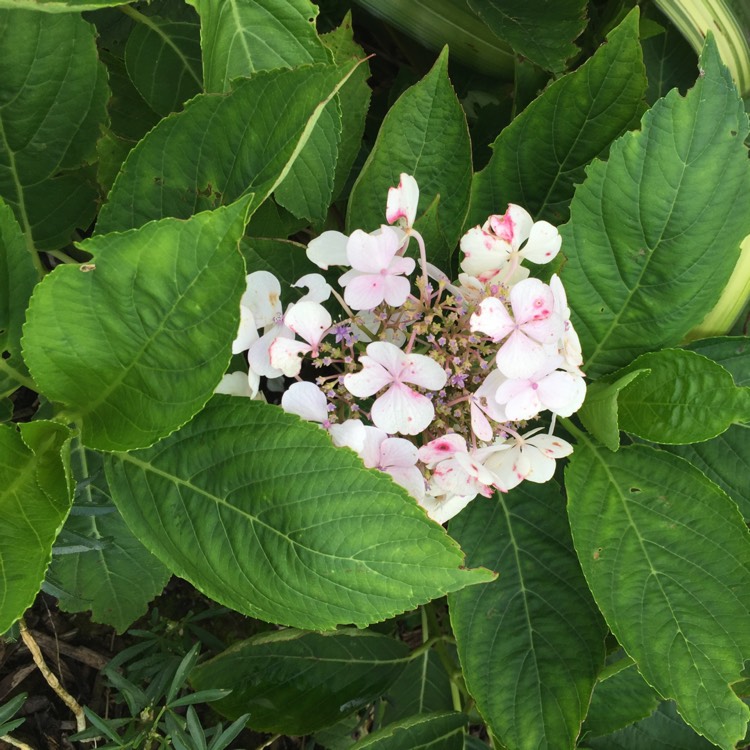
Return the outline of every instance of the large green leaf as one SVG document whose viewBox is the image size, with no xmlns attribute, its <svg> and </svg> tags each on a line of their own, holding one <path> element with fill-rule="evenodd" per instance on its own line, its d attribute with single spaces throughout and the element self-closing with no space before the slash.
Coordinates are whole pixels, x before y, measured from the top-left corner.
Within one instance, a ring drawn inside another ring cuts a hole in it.
<svg viewBox="0 0 750 750">
<path fill-rule="evenodd" d="M 341 136 L 335 168 L 333 199 L 337 198 L 344 188 L 351 169 L 362 145 L 362 140 L 371 97 L 371 90 L 367 82 L 370 75 L 369 64 L 365 62 L 357 68 L 342 88 L 339 97 L 341 109 Z M 365 58 L 365 52 L 353 39 L 351 12 L 348 12 L 338 28 L 322 36 L 321 40 L 332 53 L 334 61 L 340 64 L 352 59 L 361 60 Z"/>
<path fill-rule="evenodd" d="M 642 40 L 643 54 L 648 81 L 646 99 L 651 106 L 661 97 L 665 96 L 671 89 L 676 88 L 684 94 L 694 82 L 694 72 L 697 62 L 697 55 L 681 33 L 667 20 L 663 32 Z M 659 15 L 658 19 L 664 22 L 663 16 Z"/>
<path fill-rule="evenodd" d="M 586 26 L 586 0 L 556 0 L 552 2 L 545 0 L 467 0 L 468 4 L 486 23 L 495 35 L 510 45 L 515 52 L 543 68 L 557 72 L 564 70 L 566 61 L 579 51 L 573 43 Z"/>
<path fill-rule="evenodd" d="M 189 102 L 184 110 L 161 121 L 130 154 L 99 216 L 97 231 L 101 233 L 137 227 L 152 219 L 170 216 L 185 218 L 197 212 L 231 202 L 246 193 L 254 193 L 253 209 L 260 205 L 281 182 L 307 141 L 322 111 L 351 73 L 356 64 L 351 63 L 346 66 L 316 65 L 258 73 L 242 81 L 230 93 L 198 96 Z"/>
<path fill-rule="evenodd" d="M 537 218 L 560 224 L 568 218 L 568 207 L 576 185 L 583 180 L 585 165 L 608 149 L 611 142 L 636 123 L 640 115 L 646 82 L 638 31 L 638 10 L 631 13 L 609 36 L 607 42 L 580 68 L 553 83 L 500 133 L 492 146 L 493 154 L 487 166 L 473 177 L 471 205 L 467 225 L 482 224 L 490 214 L 503 213 L 508 203 L 520 204 Z"/>
<path fill-rule="evenodd" d="M 319 8 L 307 0 L 190 0 L 200 14 L 206 90 L 210 92 L 228 91 L 234 79 L 265 70 L 296 67 L 311 63 L 328 63 L 333 58 L 317 35 L 314 24 Z M 286 179 L 277 187 L 276 200 L 296 216 L 322 221 L 332 200 L 339 142 L 341 135 L 341 114 L 337 97 L 323 111 L 298 159 L 292 164 Z"/>
<path fill-rule="evenodd" d="M 238 643 L 193 671 L 191 681 L 195 689 L 230 688 L 230 696 L 212 705 L 221 713 L 233 719 L 247 712 L 249 726 L 261 731 L 303 735 L 335 723 L 347 712 L 354 712 L 379 698 L 403 671 L 408 661 L 409 648 L 403 642 L 369 631 L 341 630 L 326 634 L 289 630 L 262 634 Z"/>
<path fill-rule="evenodd" d="M 455 712 L 438 713 L 415 716 L 390 725 L 365 737 L 352 746 L 351 750 L 463 750 L 464 746 L 464 730 L 468 722 L 468 717 L 463 714 Z"/>
<path fill-rule="evenodd" d="M 704 339 L 691 342 L 685 348 L 709 358 L 715 361 L 731 373 L 737 386 L 750 386 L 750 337 L 744 336 L 723 336 Z"/>
<path fill-rule="evenodd" d="M 28 247 L 53 248 L 67 244 L 74 228 L 87 228 L 95 215 L 97 192 L 92 172 L 81 167 L 84 163 L 95 158 L 95 147 L 100 125 L 106 120 L 105 106 L 108 95 L 105 68 L 98 60 L 93 27 L 76 14 L 55 15 L 15 9 L 0 12 L 0 194 L 13 209 L 26 236 Z"/>
<path fill-rule="evenodd" d="M 12 426 L 0 425 L 0 563 L 0 631 L 5 632 L 33 602 L 40 587 L 51 556 L 52 545 L 68 513 L 72 497 L 67 465 L 67 454 L 68 429 L 60 424 L 40 421 L 21 425 L 21 434 Z"/>
<path fill-rule="evenodd" d="M 23 354 L 35 381 L 47 399 L 64 404 L 81 423 L 81 439 L 85 446 L 105 450 L 127 450 L 148 445 L 177 428 L 202 408 L 213 392 L 231 358 L 231 344 L 239 323 L 239 299 L 244 290 L 243 262 L 237 248 L 244 229 L 247 198 L 231 206 L 200 214 L 187 220 L 165 219 L 128 232 L 97 236 L 80 245 L 95 256 L 91 264 L 58 266 L 35 290 L 24 329 Z"/>
<path fill-rule="evenodd" d="M 471 172 L 471 148 L 465 116 L 448 77 L 448 56 L 445 48 L 430 72 L 419 82 L 403 93 L 389 111 L 382 124 L 375 144 L 352 190 L 348 206 L 347 225 L 349 231 L 360 228 L 370 232 L 385 222 L 385 207 L 389 187 L 398 185 L 400 173 L 405 172 L 415 177 L 420 189 L 419 216 L 439 198 L 436 221 L 415 223 L 426 241 L 428 259 L 446 271 L 450 255 L 459 238 L 469 203 Z"/>
<path fill-rule="evenodd" d="M 319 8 L 307 0 L 187 0 L 197 10 L 201 18 L 201 44 L 203 52 L 204 85 L 207 92 L 227 92 L 232 80 L 258 71 L 294 67 L 307 63 L 326 63 L 332 59 L 316 34 L 315 23 Z"/>
<path fill-rule="evenodd" d="M 19 385 L 27 381 L 28 372 L 21 356 L 21 331 L 29 298 L 38 279 L 31 256 L 27 250 L 24 236 L 10 208 L 0 199 L 0 398 L 18 389 Z"/>
<path fill-rule="evenodd" d="M 597 737 L 609 734 L 649 716 L 656 710 L 660 702 L 659 696 L 645 681 L 638 671 L 636 665 L 628 659 L 623 660 L 631 663 L 618 669 L 610 668 L 597 682 L 582 731 L 582 737 Z"/>
<path fill-rule="evenodd" d="M 449 529 L 465 550 L 469 564 L 486 566 L 501 573 L 498 579 L 489 585 L 457 592 L 449 597 L 451 617 L 466 683 L 493 735 L 509 750 L 574 747 L 604 655 L 605 628 L 588 591 L 571 544 L 560 487 L 552 482 L 532 489 L 521 486 L 490 501 L 476 501 L 452 521 Z"/>
<path fill-rule="evenodd" d="M 677 456 L 642 445 L 628 446 L 614 454 L 587 443 L 577 447 L 566 472 L 569 514 L 575 545 L 589 586 L 614 635 L 637 664 L 642 675 L 663 697 L 674 699 L 682 716 L 694 729 L 725 750 L 729 750 L 744 736 L 750 711 L 730 688 L 739 679 L 750 650 L 750 535 L 735 504 L 699 471 Z"/>
<path fill-rule="evenodd" d="M 712 750 L 716 746 L 694 732 L 680 717 L 672 702 L 663 702 L 655 713 L 635 724 L 608 735 L 589 740 L 582 746 L 596 750 Z"/>
<path fill-rule="evenodd" d="M 141 22 L 137 24 L 129 35 L 125 50 L 125 61 L 128 73 L 134 85 L 151 109 L 163 116 L 180 109 L 184 102 L 202 91 L 200 35 L 199 24 L 182 21 L 174 21 L 156 16 L 140 16 Z"/>
<path fill-rule="evenodd" d="M 162 591 L 170 576 L 169 572 L 139 541 L 128 528 L 113 503 L 105 479 L 101 454 L 85 450 L 79 443 L 71 456 L 75 476 L 77 481 L 75 501 L 56 546 L 67 533 L 90 544 L 81 544 L 82 549 L 61 554 L 54 554 L 45 581 L 45 586 L 54 589 L 60 608 L 69 612 L 91 611 L 93 621 L 110 625 L 122 633 L 137 619 L 145 613 L 149 602 Z"/>
<path fill-rule="evenodd" d="M 686 444 L 708 440 L 723 432 L 733 423 L 750 421 L 750 388 L 736 386 L 730 373 L 720 365 L 704 356 L 682 349 L 667 349 L 638 356 L 632 364 L 610 377 L 620 379 L 631 373 L 641 371 L 641 376 L 624 387 L 618 395 L 620 429 L 652 442 L 671 444 Z"/>
<path fill-rule="evenodd" d="M 561 229 L 567 262 L 562 275 L 590 374 L 599 374 L 626 365 L 640 353 L 678 343 L 687 331 L 704 318 L 727 282 L 738 259 L 740 242 L 750 231 L 750 173 L 744 139 L 748 131 L 747 115 L 726 68 L 722 65 L 710 36 L 701 59 L 701 76 L 685 99 L 673 90 L 645 115 L 641 132 L 628 133 L 613 144 L 607 162 L 596 161 L 588 168 L 586 181 L 578 188 L 571 206 L 571 221 Z"/>
<path fill-rule="evenodd" d="M 216 600 L 252 616 L 301 628 L 329 629 L 342 622 L 362 625 L 386 618 L 466 585 L 492 579 L 487 570 L 463 570 L 460 548 L 387 476 L 364 469 L 360 460 L 348 450 L 333 448 L 325 432 L 274 407 L 245 399 L 217 396 L 187 426 L 149 450 L 112 456 L 107 462 L 107 477 L 116 504 L 136 536 L 173 571 Z"/>
</svg>

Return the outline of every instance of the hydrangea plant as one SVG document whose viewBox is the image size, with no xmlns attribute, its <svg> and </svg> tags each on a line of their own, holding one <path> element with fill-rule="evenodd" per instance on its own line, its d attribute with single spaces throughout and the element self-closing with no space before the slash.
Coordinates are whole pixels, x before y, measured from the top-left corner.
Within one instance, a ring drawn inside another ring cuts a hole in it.
<svg viewBox="0 0 750 750">
<path fill-rule="evenodd" d="M 470 0 L 450 17 L 451 46 L 430 52 L 346 0 L 152 0 L 0 0 L 0 631 L 15 625 L 43 587 L 68 612 L 84 611 L 123 632 L 174 575 L 265 628 L 190 671 L 196 690 L 233 690 L 214 707 L 261 732 L 315 736 L 321 747 L 566 749 L 670 746 L 735 748 L 745 740 L 749 716 L 746 665 L 750 655 L 750 505 L 747 492 L 750 353 L 746 331 L 711 314 L 726 290 L 746 289 L 750 213 L 749 123 L 741 93 L 709 32 L 698 59 L 665 18 L 621 2 L 572 0 Z M 429 43 L 410 7 L 394 20 L 391 0 L 372 11 Z"/>
</svg>

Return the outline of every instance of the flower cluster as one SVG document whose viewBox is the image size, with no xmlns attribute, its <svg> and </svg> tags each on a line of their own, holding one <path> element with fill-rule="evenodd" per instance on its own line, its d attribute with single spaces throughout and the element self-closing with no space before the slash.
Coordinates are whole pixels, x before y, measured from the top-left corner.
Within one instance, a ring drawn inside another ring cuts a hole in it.
<svg viewBox="0 0 750 750">
<path fill-rule="evenodd" d="M 470 229 L 461 240 L 461 273 L 455 282 L 427 261 L 424 240 L 414 226 L 420 190 L 413 177 L 402 173 L 400 184 L 388 192 L 385 225 L 370 233 L 358 229 L 348 236 L 331 230 L 311 241 L 306 251 L 310 261 L 337 278 L 337 288 L 318 273 L 303 277 L 293 286 L 307 291 L 283 310 L 280 283 L 271 273 L 260 271 L 247 275 L 247 290 L 241 301 L 241 323 L 233 351 L 247 351 L 249 373 L 227 374 L 218 391 L 255 397 L 262 376 L 284 388 L 281 404 L 286 411 L 322 425 L 335 444 L 357 451 L 366 466 L 387 472 L 415 498 L 435 521 L 446 522 L 477 496 L 507 491 L 523 481 L 544 482 L 553 477 L 555 460 L 571 453 L 571 444 L 551 434 L 556 414 L 567 418 L 581 406 L 585 393 L 580 344 L 570 321 L 565 291 L 556 274 L 548 284 L 530 276 L 524 260 L 540 265 L 554 259 L 562 243 L 556 228 L 544 221 L 534 222 L 524 208 L 511 204 L 503 215 L 491 215 L 483 226 Z M 530 428 L 528 424 L 546 410 L 552 414 L 551 426 Z M 413 240 L 417 245 L 420 273 L 412 280 L 418 262 L 406 254 Z"/>
</svg>

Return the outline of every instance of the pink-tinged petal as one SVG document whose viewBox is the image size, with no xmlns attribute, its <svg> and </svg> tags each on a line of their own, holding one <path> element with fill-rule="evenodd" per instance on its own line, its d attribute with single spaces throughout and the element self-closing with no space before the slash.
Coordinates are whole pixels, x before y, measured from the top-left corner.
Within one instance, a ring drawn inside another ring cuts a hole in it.
<svg viewBox="0 0 750 750">
<path fill-rule="evenodd" d="M 537 394 L 536 384 L 528 380 L 508 380 L 497 389 L 496 400 L 500 403 L 505 405 L 505 411 L 509 420 L 516 421 L 531 419 L 544 409 Z"/>
<path fill-rule="evenodd" d="M 383 278 L 382 290 L 383 300 L 389 305 L 393 307 L 399 307 L 405 303 L 411 291 L 411 285 L 409 280 L 403 276 L 385 275 Z"/>
<path fill-rule="evenodd" d="M 569 417 L 581 407 L 585 398 L 586 388 L 584 379 L 568 372 L 556 371 L 540 380 L 538 384 L 538 392 L 539 398 L 545 409 L 564 417 Z"/>
<path fill-rule="evenodd" d="M 529 213 L 523 208 L 515 204 L 509 204 L 506 212 L 503 216 L 493 215 L 488 220 L 489 226 L 496 235 L 511 244 L 513 250 L 517 250 L 524 241 L 528 238 L 533 226 L 533 220 Z"/>
<path fill-rule="evenodd" d="M 248 370 L 247 376 L 250 392 L 251 394 L 250 398 L 256 399 L 258 396 L 260 385 L 260 376 L 251 369 Z M 265 401 L 265 397 L 261 395 L 261 400 Z"/>
<path fill-rule="evenodd" d="M 347 286 L 352 280 L 362 275 L 361 272 L 357 271 L 351 268 L 350 270 L 341 275 L 338 280 L 338 284 L 343 288 Z"/>
<path fill-rule="evenodd" d="M 554 435 L 540 433 L 526 438 L 526 442 L 539 450 L 546 456 L 553 459 L 558 459 L 572 454 L 573 450 L 573 446 L 565 440 Z"/>
<path fill-rule="evenodd" d="M 409 363 L 407 355 L 396 346 L 390 342 L 377 341 L 368 345 L 367 350 L 367 356 L 385 368 L 394 378 L 400 376 L 402 371 L 406 368 Z"/>
<path fill-rule="evenodd" d="M 554 299 L 552 291 L 546 284 L 535 278 L 528 278 L 514 285 L 510 293 L 510 301 L 516 323 L 520 325 L 535 320 L 545 320 L 552 315 L 554 308 Z"/>
<path fill-rule="evenodd" d="M 346 248 L 349 237 L 337 231 L 326 231 L 309 243 L 307 249 L 307 256 L 309 260 L 322 269 L 326 270 L 331 266 L 346 266 L 350 265 L 348 259 Z"/>
<path fill-rule="evenodd" d="M 297 303 L 288 310 L 284 318 L 284 322 L 287 327 L 307 342 L 312 348 L 315 357 L 320 341 L 331 327 L 332 321 L 330 313 L 321 305 L 315 302 L 305 300 Z"/>
<path fill-rule="evenodd" d="M 488 458 L 485 463 L 485 467 L 493 476 L 495 485 L 502 488 L 507 491 L 515 487 L 523 481 L 525 477 L 525 464 L 519 467 L 519 462 L 521 459 L 521 451 L 519 446 L 515 446 L 509 450 L 501 453 L 497 453 Z"/>
<path fill-rule="evenodd" d="M 470 319 L 470 329 L 473 333 L 478 331 L 486 334 L 495 342 L 501 341 L 515 329 L 515 323 L 502 302 L 494 297 L 484 299 Z"/>
<path fill-rule="evenodd" d="M 411 227 L 415 222 L 419 198 L 419 188 L 414 177 L 405 173 L 401 173 L 398 187 L 391 187 L 388 192 L 386 211 L 386 218 L 390 225 L 394 223 L 399 219 L 404 218 L 407 227 Z"/>
<path fill-rule="evenodd" d="M 414 467 L 418 459 L 418 451 L 415 445 L 408 440 L 401 438 L 390 437 L 384 440 L 380 447 L 380 467 L 384 469 L 395 467 Z"/>
<path fill-rule="evenodd" d="M 420 501 L 420 505 L 424 508 L 428 516 L 434 521 L 440 524 L 443 524 L 455 516 L 462 510 L 475 498 L 477 493 L 463 496 L 445 496 L 435 497 L 427 495 Z"/>
<path fill-rule="evenodd" d="M 282 337 L 278 337 L 271 344 L 269 348 L 269 360 L 271 367 L 277 369 L 287 377 L 294 377 L 300 373 L 302 362 L 302 357 L 307 353 L 311 352 L 312 348 L 309 344 L 295 340 Z"/>
<path fill-rule="evenodd" d="M 564 324 L 558 316 L 553 314 L 553 315 L 543 320 L 533 320 L 525 323 L 520 326 L 521 330 L 527 335 L 536 341 L 543 344 L 554 344 L 561 338 L 564 332 Z"/>
<path fill-rule="evenodd" d="M 290 339 L 294 339 L 294 333 L 285 326 L 281 325 L 274 326 L 251 346 L 247 354 L 248 362 L 251 368 L 257 375 L 269 378 L 277 378 L 283 374 L 279 369 L 272 366 L 270 361 L 269 350 L 271 345 L 277 338 L 282 337 Z"/>
<path fill-rule="evenodd" d="M 452 457 L 457 452 L 467 452 L 467 447 L 466 440 L 460 435 L 456 433 L 451 433 L 435 439 L 418 449 L 418 459 L 426 464 L 428 468 L 432 468 L 438 463 Z"/>
<path fill-rule="evenodd" d="M 550 262 L 558 253 L 561 247 L 562 239 L 556 227 L 545 221 L 540 221 L 535 223 L 531 229 L 528 240 L 521 253 L 522 256 L 532 262 L 539 264 L 544 264 Z"/>
<path fill-rule="evenodd" d="M 371 411 L 372 420 L 375 425 L 390 434 L 399 434 L 416 435 L 424 431 L 434 419 L 434 408 L 432 402 L 426 397 L 399 383 L 393 383 L 389 389 L 374 402 Z"/>
<path fill-rule="evenodd" d="M 411 383 L 432 391 L 437 391 L 444 387 L 447 381 L 447 374 L 441 365 L 427 355 L 415 354 L 406 355 L 406 366 L 401 372 L 400 379 L 404 382 Z"/>
<path fill-rule="evenodd" d="M 328 400 L 322 390 L 314 384 L 309 382 L 295 382 L 284 393 L 281 400 L 281 407 L 285 412 L 296 415 L 308 421 L 322 423 L 328 419 Z"/>
<path fill-rule="evenodd" d="M 240 371 L 236 371 L 225 375 L 215 389 L 213 393 L 252 398 L 253 394 L 248 379 L 247 373 Z"/>
<path fill-rule="evenodd" d="M 232 346 L 232 353 L 235 354 L 248 350 L 253 343 L 259 338 L 255 320 L 251 310 L 241 304 L 240 309 L 240 322 L 237 334 Z"/>
<path fill-rule="evenodd" d="M 364 437 L 362 449 L 359 454 L 367 468 L 379 468 L 380 460 L 380 449 L 383 442 L 387 439 L 388 435 L 384 430 L 372 426 L 366 425 L 364 428 Z"/>
<path fill-rule="evenodd" d="M 303 275 L 296 283 L 292 284 L 292 288 L 305 288 L 309 291 L 301 297 L 299 301 L 310 301 L 320 303 L 327 301 L 330 297 L 332 290 L 330 285 L 328 284 L 323 276 L 317 273 Z"/>
<path fill-rule="evenodd" d="M 358 398 L 366 398 L 373 395 L 387 385 L 393 382 L 393 377 L 385 368 L 371 358 L 365 355 L 360 358 L 360 362 L 364 368 L 358 372 L 344 375 L 344 386 L 351 394 Z"/>
<path fill-rule="evenodd" d="M 508 338 L 497 353 L 496 360 L 498 370 L 507 377 L 513 379 L 528 378 L 542 367 L 549 356 L 542 345 L 534 341 L 520 331 L 516 330 Z"/>
<path fill-rule="evenodd" d="M 495 369 L 490 372 L 486 377 L 484 381 L 474 394 L 473 401 L 488 416 L 493 420 L 499 423 L 507 422 L 504 407 L 496 401 L 495 394 L 502 383 L 506 382 L 507 378 L 499 370 Z"/>
<path fill-rule="evenodd" d="M 472 452 L 468 453 L 457 453 L 455 459 L 457 462 L 467 474 L 475 479 L 481 484 L 486 486 L 492 484 L 493 479 L 490 473 Z"/>
<path fill-rule="evenodd" d="M 241 300 L 241 304 L 251 310 L 258 328 L 264 328 L 276 322 L 282 311 L 280 298 L 281 288 L 278 279 L 267 271 L 258 271 L 250 274 L 246 277 L 247 289 Z"/>
<path fill-rule="evenodd" d="M 328 431 L 331 437 L 333 444 L 338 447 L 347 447 L 361 455 L 365 441 L 365 427 L 360 420 L 349 419 L 342 423 L 329 425 Z"/>
<path fill-rule="evenodd" d="M 469 275 L 482 278 L 495 275 L 504 267 L 508 260 L 511 248 L 509 244 L 477 226 L 469 230 L 461 239 L 460 248 L 465 255 L 460 265 L 462 270 Z"/>
<path fill-rule="evenodd" d="M 355 310 L 372 310 L 384 301 L 384 282 L 386 277 L 381 275 L 362 274 L 353 278 L 346 284 L 344 296 L 346 303 Z"/>
<path fill-rule="evenodd" d="M 402 275 L 400 274 L 408 275 L 412 273 L 416 267 L 416 263 L 413 258 L 407 257 L 395 256 L 389 264 L 388 269 L 389 274 L 394 275 Z"/>
<path fill-rule="evenodd" d="M 387 269 L 400 247 L 399 236 L 392 228 L 384 226 L 378 235 L 368 234 L 361 230 L 355 230 L 350 237 L 347 246 L 347 254 L 351 267 L 359 271 L 368 274 L 379 274 L 382 270 Z"/>
</svg>

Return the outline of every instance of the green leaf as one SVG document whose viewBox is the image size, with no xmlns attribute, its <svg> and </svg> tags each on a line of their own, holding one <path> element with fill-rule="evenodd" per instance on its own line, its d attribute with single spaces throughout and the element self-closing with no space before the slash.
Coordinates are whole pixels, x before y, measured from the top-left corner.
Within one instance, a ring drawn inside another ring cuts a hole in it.
<svg viewBox="0 0 750 750">
<path fill-rule="evenodd" d="M 97 233 L 103 233 L 137 227 L 152 219 L 168 216 L 186 218 L 197 212 L 232 202 L 245 193 L 254 193 L 253 209 L 260 205 L 281 182 L 307 141 L 323 109 L 352 72 L 354 64 L 344 67 L 319 65 L 257 73 L 226 95 L 201 95 L 190 101 L 183 111 L 165 118 L 133 149 L 98 218 Z"/>
<path fill-rule="evenodd" d="M 699 471 L 677 456 L 642 445 L 629 446 L 613 454 L 585 443 L 577 447 L 566 471 L 569 515 L 576 549 L 590 588 L 616 639 L 636 662 L 643 677 L 665 698 L 674 699 L 683 718 L 697 731 L 722 748 L 729 750 L 744 736 L 750 712 L 730 687 L 739 680 L 750 648 L 750 630 L 745 626 L 750 612 L 750 535 L 734 503 Z"/>
<path fill-rule="evenodd" d="M 450 256 L 459 238 L 469 203 L 471 172 L 471 148 L 465 116 L 448 77 L 448 56 L 445 48 L 430 72 L 420 81 L 402 94 L 383 120 L 376 142 L 352 190 L 348 206 L 347 225 L 349 231 L 359 228 L 370 231 L 384 223 L 387 194 L 390 187 L 398 185 L 400 173 L 405 172 L 415 177 L 420 189 L 419 214 L 424 212 L 439 195 L 438 220 L 424 227 L 418 218 L 416 228 L 424 233 L 428 259 L 446 271 Z"/>
<path fill-rule="evenodd" d="M 722 434 L 711 440 L 693 445 L 677 446 L 668 446 L 666 450 L 682 457 L 699 469 L 711 480 L 717 484 L 739 507 L 744 518 L 750 522 L 750 498 L 747 487 L 747 479 L 750 475 L 750 428 L 741 426 L 732 426 Z"/>
<path fill-rule="evenodd" d="M 200 28 L 198 23 L 172 21 L 154 16 L 140 16 L 141 23 L 136 24 L 129 36 L 125 51 L 125 62 L 128 74 L 136 88 L 151 109 L 163 116 L 180 109 L 184 102 L 202 91 Z"/>
<path fill-rule="evenodd" d="M 38 278 L 23 234 L 11 210 L 0 198 L 0 397 L 10 394 L 26 381 L 28 372 L 21 356 L 21 330 L 28 302 Z"/>
<path fill-rule="evenodd" d="M 389 688 L 385 702 L 382 724 L 387 725 L 420 714 L 452 710 L 453 706 L 450 678 L 436 651 L 432 648 L 425 651 L 419 656 L 410 660 L 402 673 Z"/>
<path fill-rule="evenodd" d="M 582 731 L 582 737 L 597 737 L 609 734 L 649 716 L 655 711 L 660 702 L 659 696 L 645 681 L 638 671 L 635 664 L 631 664 L 609 675 L 597 682 Z"/>
<path fill-rule="evenodd" d="M 685 348 L 715 361 L 731 373 L 737 386 L 750 386 L 750 337 L 742 336 L 727 336 L 723 337 L 714 337 L 691 342 Z"/>
<path fill-rule="evenodd" d="M 30 305 L 23 338 L 24 356 L 38 387 L 50 400 L 64 404 L 81 421 L 82 444 L 102 450 L 128 450 L 149 445 L 180 426 L 203 407 L 223 374 L 231 356 L 231 344 L 239 323 L 239 299 L 244 290 L 243 263 L 236 247 L 244 229 L 247 199 L 231 206 L 200 214 L 185 221 L 166 219 L 123 233 L 96 236 L 80 245 L 94 256 L 92 264 L 60 266 L 37 286 Z"/>
<path fill-rule="evenodd" d="M 546 69 L 556 72 L 564 70 L 566 61 L 579 51 L 573 43 L 586 26 L 586 2 L 582 0 L 558 0 L 552 4 L 544 0 L 468 0 L 468 6 L 481 17 L 496 36 L 510 45 L 517 54 Z"/>
<path fill-rule="evenodd" d="M 222 714 L 233 719 L 245 712 L 249 714 L 248 724 L 256 730 L 296 735 L 303 735 L 335 723 L 346 713 L 352 713 L 373 702 L 385 692 L 406 666 L 409 649 L 403 642 L 373 632 L 346 630 L 324 634 L 286 630 L 281 632 L 265 633 L 235 644 L 231 648 L 197 668 L 191 675 L 192 685 L 199 690 L 215 687 L 231 688 L 233 693 L 213 706 Z"/>
<path fill-rule="evenodd" d="M 369 63 L 363 62 L 355 71 L 342 88 L 339 97 L 341 112 L 341 138 L 338 149 L 334 179 L 333 198 L 337 198 L 343 190 L 360 149 L 372 92 L 367 82 L 370 75 Z M 338 28 L 327 34 L 321 36 L 321 40 L 332 53 L 334 61 L 339 64 L 352 59 L 363 60 L 366 56 L 363 48 L 354 41 L 351 14 L 349 10 Z"/>
<path fill-rule="evenodd" d="M 292 166 L 287 176 L 278 186 L 274 195 L 277 202 L 297 217 L 307 218 L 313 221 L 322 222 L 325 218 L 333 197 L 335 169 L 342 129 L 341 112 L 337 96 L 322 111 L 320 117 L 307 142 Z"/>
<path fill-rule="evenodd" d="M 449 598 L 451 618 L 466 683 L 490 729 L 504 748 L 574 748 L 598 673 L 603 665 L 605 628 L 588 591 L 572 547 L 561 490 L 554 482 L 528 489 L 523 485 L 490 501 L 475 501 L 450 523 L 450 531 L 466 551 L 468 564 L 486 566 L 501 573 L 494 583 L 452 594 Z"/>
<path fill-rule="evenodd" d="M 13 426 L 0 425 L 0 516 L 3 520 L 0 526 L 0 631 L 5 632 L 33 602 L 40 587 L 51 556 L 52 545 L 68 513 L 72 499 L 67 466 L 67 444 L 70 434 L 66 427 L 56 423 L 41 421 L 22 425 L 20 434 Z"/>
<path fill-rule="evenodd" d="M 612 451 L 618 451 L 620 444 L 620 433 L 618 400 L 620 392 L 640 376 L 649 373 L 645 368 L 629 372 L 621 377 L 610 381 L 601 379 L 588 386 L 584 403 L 578 413 L 581 421 L 590 433 Z"/>
<path fill-rule="evenodd" d="M 682 349 L 669 349 L 641 355 L 631 365 L 611 376 L 619 378 L 635 371 L 649 371 L 624 388 L 618 396 L 620 428 L 649 441 L 668 444 L 686 444 L 707 440 L 721 434 L 733 423 L 750 421 L 750 388 L 737 388 L 729 372 L 708 358 Z"/>
<path fill-rule="evenodd" d="M 492 579 L 488 570 L 462 570 L 463 557 L 457 545 L 398 487 L 384 474 L 365 470 L 357 456 L 347 450 L 333 448 L 326 433 L 267 404 L 229 397 L 215 397 L 206 408 L 181 430 L 149 450 L 113 456 L 107 462 L 107 476 L 114 499 L 129 526 L 144 544 L 176 573 L 214 599 L 250 616 L 302 628 L 330 629 L 340 623 L 368 624 L 394 615 L 463 586 Z"/>
<path fill-rule="evenodd" d="M 0 8 L 6 8 L 25 9 L 50 13 L 78 13 L 127 4 L 133 0 L 0 0 Z"/>
<path fill-rule="evenodd" d="M 112 502 L 104 475 L 101 455 L 84 449 L 79 444 L 71 454 L 77 483 L 75 502 L 62 533 L 74 533 L 87 540 L 102 542 L 101 547 L 71 554 L 54 555 L 45 582 L 55 587 L 60 609 L 69 612 L 91 611 L 93 621 L 110 625 L 121 633 L 146 612 L 149 601 L 161 592 L 169 578 L 169 572 L 139 541 L 131 532 Z"/>
<path fill-rule="evenodd" d="M 661 97 L 666 96 L 671 89 L 676 88 L 684 94 L 694 82 L 694 73 L 697 63 L 697 55 L 690 45 L 678 30 L 670 23 L 666 21 L 664 32 L 642 40 L 643 54 L 648 81 L 646 99 L 651 106 Z"/>
<path fill-rule="evenodd" d="M 467 220 L 467 227 L 483 223 L 489 215 L 503 213 L 508 203 L 520 204 L 537 218 L 557 223 L 567 220 L 575 186 L 583 180 L 585 165 L 608 149 L 611 142 L 636 124 L 640 115 L 646 82 L 638 34 L 638 11 L 634 10 L 608 37 L 608 41 L 580 68 L 554 82 L 501 132 L 492 145 L 492 156 L 487 166 L 473 177 L 471 207 Z"/>
<path fill-rule="evenodd" d="M 294 67 L 308 63 L 328 63 L 330 57 L 317 35 L 315 25 L 318 7 L 307 0 L 187 0 L 198 12 L 201 18 L 201 44 L 203 52 L 204 85 L 207 92 L 225 92 L 230 89 L 232 80 L 259 71 Z"/>
<path fill-rule="evenodd" d="M 594 750 L 664 750 L 712 750 L 716 746 L 694 732 L 680 717 L 672 702 L 663 702 L 653 715 L 633 725 L 606 736 L 588 740 L 583 746 Z"/>
<path fill-rule="evenodd" d="M 464 750 L 464 729 L 468 723 L 468 717 L 455 711 L 417 716 L 392 724 L 367 736 L 352 746 L 351 750 L 423 750 Z"/>
<path fill-rule="evenodd" d="M 93 27 L 76 14 L 58 16 L 15 9 L 0 11 L 0 109 L 0 194 L 13 209 L 30 247 L 55 248 L 67 244 L 74 229 L 88 227 L 95 214 L 97 191 L 91 170 L 82 169 L 84 163 L 95 158 L 95 148 L 100 126 L 106 119 L 105 105 L 108 95 L 105 69 L 98 60 Z"/>
<path fill-rule="evenodd" d="M 675 344 L 709 312 L 729 278 L 739 256 L 739 243 L 750 231 L 750 173 L 744 139 L 748 131 L 747 115 L 726 68 L 722 65 L 710 34 L 701 59 L 702 74 L 685 99 L 673 90 L 644 116 L 641 132 L 628 133 L 613 144 L 607 162 L 596 161 L 587 169 L 587 179 L 578 189 L 571 205 L 571 221 L 562 228 L 564 251 L 569 259 L 562 273 L 590 375 L 598 375 L 628 364 L 639 353 Z"/>
</svg>

